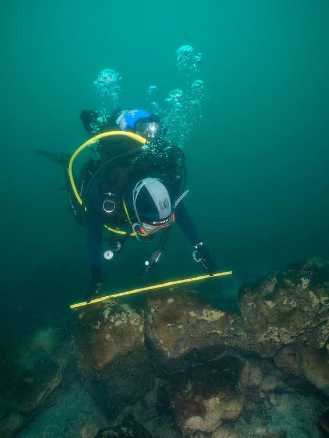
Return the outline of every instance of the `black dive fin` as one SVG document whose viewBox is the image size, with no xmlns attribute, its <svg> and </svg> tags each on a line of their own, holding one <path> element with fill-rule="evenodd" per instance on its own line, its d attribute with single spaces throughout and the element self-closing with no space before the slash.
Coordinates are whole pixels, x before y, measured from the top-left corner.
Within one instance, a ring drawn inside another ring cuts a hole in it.
<svg viewBox="0 0 329 438">
<path fill-rule="evenodd" d="M 41 150 L 35 150 L 35 153 L 47 158 L 56 163 L 65 166 L 67 166 L 70 160 L 71 155 L 66 153 L 52 153 L 47 151 Z"/>
</svg>

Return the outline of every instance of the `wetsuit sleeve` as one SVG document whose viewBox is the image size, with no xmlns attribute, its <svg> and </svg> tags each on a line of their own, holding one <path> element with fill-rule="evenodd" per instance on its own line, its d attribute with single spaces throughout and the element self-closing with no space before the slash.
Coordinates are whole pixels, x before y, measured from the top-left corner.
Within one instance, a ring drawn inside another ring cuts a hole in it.
<svg viewBox="0 0 329 438">
<path fill-rule="evenodd" d="M 88 256 L 90 265 L 100 265 L 102 261 L 102 239 L 103 229 L 102 206 L 102 199 L 99 193 L 98 184 L 95 183 L 91 188 L 88 198 L 87 207 L 86 218 L 88 233 L 87 240 L 87 244 Z"/>
<path fill-rule="evenodd" d="M 192 219 L 185 206 L 183 202 L 180 202 L 177 207 L 175 211 L 176 221 L 182 230 L 185 235 L 193 246 L 197 245 L 201 240 L 201 238 L 197 228 Z"/>
</svg>

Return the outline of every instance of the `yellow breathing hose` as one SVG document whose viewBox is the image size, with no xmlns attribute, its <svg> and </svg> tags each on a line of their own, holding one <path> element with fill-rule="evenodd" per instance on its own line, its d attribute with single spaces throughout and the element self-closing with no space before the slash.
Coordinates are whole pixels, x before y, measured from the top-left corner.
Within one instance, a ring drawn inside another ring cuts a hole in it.
<svg viewBox="0 0 329 438">
<path fill-rule="evenodd" d="M 70 305 L 70 308 L 73 309 L 102 302 L 108 299 L 113 299 L 129 295 L 140 293 L 146 291 L 148 291 L 160 289 L 181 284 L 195 282 L 213 278 L 216 277 L 220 277 L 232 275 L 232 271 L 216 273 L 212 276 L 208 275 L 204 275 L 196 277 L 179 280 L 173 281 L 141 288 L 131 290 L 101 297 L 90 301 L 91 302 L 83 302 L 75 304 Z"/>
<path fill-rule="evenodd" d="M 74 181 L 72 167 L 73 169 L 73 164 L 78 154 L 87 147 L 99 140 L 106 137 L 115 136 L 123 136 L 128 137 L 135 140 L 143 145 L 147 143 L 146 139 L 134 133 L 122 131 L 112 131 L 99 134 L 90 139 L 78 148 L 73 154 L 71 158 L 69 163 L 68 170 L 69 176 L 73 191 L 80 205 L 82 205 L 82 201 L 80 196 L 78 192 Z"/>
<path fill-rule="evenodd" d="M 73 164 L 75 160 L 79 153 L 92 144 L 99 140 L 107 137 L 116 136 L 121 136 L 130 138 L 138 142 L 143 145 L 147 143 L 146 139 L 139 135 L 134 133 L 122 131 L 111 131 L 99 134 L 90 139 L 78 148 L 73 154 L 70 160 L 68 168 L 68 172 L 71 185 L 76 198 L 82 206 L 82 200 L 80 196 L 76 187 L 73 175 Z M 124 231 L 118 230 L 110 228 L 110 227 L 105 225 L 105 228 L 115 233 L 124 235 L 127 233 Z M 137 233 L 132 233 L 131 235 L 135 236 Z"/>
</svg>

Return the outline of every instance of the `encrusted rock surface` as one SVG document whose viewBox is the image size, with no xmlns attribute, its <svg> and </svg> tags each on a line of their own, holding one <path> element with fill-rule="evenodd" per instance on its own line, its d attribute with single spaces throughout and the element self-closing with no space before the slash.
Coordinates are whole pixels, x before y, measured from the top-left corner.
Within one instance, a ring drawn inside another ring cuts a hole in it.
<svg viewBox="0 0 329 438">
<path fill-rule="evenodd" d="M 312 403 L 316 405 L 315 399 L 309 402 L 294 394 L 295 389 L 290 385 L 289 376 L 300 380 L 298 391 L 306 380 L 328 396 L 329 380 L 328 359 L 329 311 L 329 263 L 321 260 L 311 259 L 264 278 L 240 289 L 240 315 L 228 314 L 206 301 L 195 291 L 171 290 L 155 292 L 147 296 L 144 308 L 134 309 L 121 302 L 100 306 L 80 312 L 78 326 L 83 345 L 79 340 L 82 365 L 88 370 L 96 369 L 102 379 L 102 384 L 115 399 L 120 407 L 143 396 L 145 384 L 144 375 L 147 374 L 146 387 L 152 388 L 154 375 L 160 378 L 159 391 L 167 394 L 167 404 L 184 436 L 221 436 L 247 438 L 271 436 L 276 438 L 293 437 L 298 428 L 278 420 L 284 409 L 292 416 L 312 414 L 312 427 L 314 427 L 316 414 L 311 408 Z M 132 387 L 131 395 L 125 385 L 125 379 Z M 282 394 L 281 403 L 284 408 L 278 406 L 278 394 Z M 136 378 L 143 382 L 143 389 L 135 383 Z M 294 402 L 299 406 L 297 410 L 291 410 Z M 126 376 L 134 372 L 132 381 Z M 320 401 L 317 407 L 320 416 L 321 405 Z M 138 364 L 139 371 L 133 371 Z"/>
<path fill-rule="evenodd" d="M 262 279 L 248 286 L 243 286 L 240 290 L 241 299 L 240 306 L 244 328 L 250 341 L 249 350 L 254 352 L 264 357 L 274 356 L 282 347 L 295 344 L 305 344 L 317 349 L 324 347 L 328 341 L 329 333 L 329 263 L 318 259 L 312 259 L 305 262 L 291 266 L 285 270 Z"/>
<path fill-rule="evenodd" d="M 240 319 L 237 315 L 231 315 L 224 312 L 201 299 L 197 292 L 193 291 L 170 290 L 163 293 L 153 294 L 147 297 L 146 320 L 146 334 L 158 371 L 164 371 L 173 372 L 182 371 L 190 366 L 191 362 L 207 362 L 223 352 L 227 346 L 248 350 L 248 341 Z"/>
<path fill-rule="evenodd" d="M 306 378 L 320 390 L 324 392 L 329 397 L 329 353 L 328 349 L 316 349 L 308 347 L 291 346 L 293 347 L 286 347 L 280 351 L 275 360 L 276 364 L 287 373 L 290 373 L 296 376 L 303 376 Z"/>
<path fill-rule="evenodd" d="M 210 363 L 206 366 L 201 366 L 179 374 L 170 381 L 169 397 L 171 407 L 175 416 L 177 423 L 186 436 L 193 436 L 193 433 L 199 431 L 207 433 L 213 433 L 223 421 L 231 422 L 237 419 L 243 410 L 244 401 L 244 397 L 242 392 L 238 390 L 238 383 L 243 363 L 238 358 L 226 356 L 219 361 Z"/>
<path fill-rule="evenodd" d="M 106 304 L 91 306 L 79 311 L 77 317 L 77 350 L 79 363 L 84 372 L 90 374 L 94 377 L 93 384 L 96 390 L 101 392 L 107 400 L 107 404 L 110 410 L 115 415 L 128 405 L 133 405 L 148 392 L 153 388 L 154 380 L 152 366 L 145 343 L 144 334 L 144 311 L 140 308 L 135 308 L 121 301 L 117 302 L 112 302 Z"/>
</svg>

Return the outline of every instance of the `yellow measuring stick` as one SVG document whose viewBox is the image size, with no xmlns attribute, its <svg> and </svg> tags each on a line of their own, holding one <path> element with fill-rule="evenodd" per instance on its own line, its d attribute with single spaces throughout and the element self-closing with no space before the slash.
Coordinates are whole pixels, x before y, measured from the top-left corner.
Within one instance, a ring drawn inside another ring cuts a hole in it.
<svg viewBox="0 0 329 438">
<path fill-rule="evenodd" d="M 204 275 L 180 280 L 172 281 L 160 284 L 150 286 L 131 290 L 115 294 L 109 295 L 94 299 L 89 302 L 83 302 L 75 304 L 70 305 L 71 310 L 72 309 L 85 306 L 95 304 L 107 300 L 121 297 L 134 294 L 141 293 L 141 292 L 155 290 L 177 285 L 200 281 L 216 277 L 220 277 L 232 275 L 232 271 L 216 273 L 212 276 L 208 275 Z"/>
</svg>

